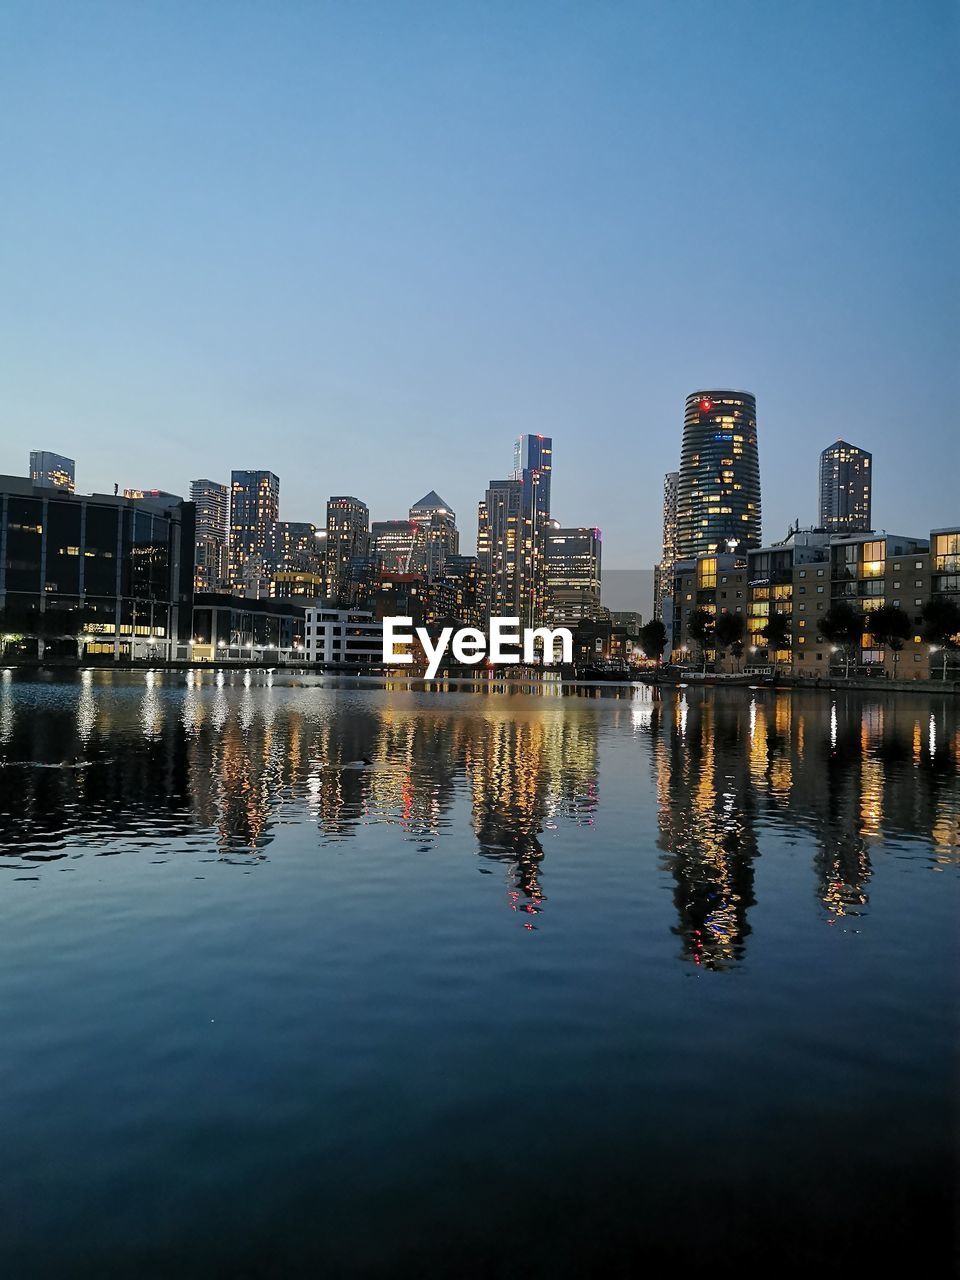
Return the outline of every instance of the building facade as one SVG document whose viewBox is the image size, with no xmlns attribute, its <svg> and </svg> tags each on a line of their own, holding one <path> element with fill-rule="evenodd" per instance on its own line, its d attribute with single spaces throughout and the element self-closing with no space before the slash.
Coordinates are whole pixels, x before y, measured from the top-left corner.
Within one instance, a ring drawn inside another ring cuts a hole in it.
<svg viewBox="0 0 960 1280">
<path fill-rule="evenodd" d="M 424 532 L 420 525 L 412 519 L 373 521 L 370 527 L 370 555 L 376 559 L 385 572 L 396 573 L 420 573 L 424 571 L 426 558 Z"/>
<path fill-rule="evenodd" d="M 75 491 L 75 460 L 49 450 L 36 450 L 30 452 L 29 469 L 29 477 L 33 486 L 39 488 L 49 488 L 65 490 L 71 493 Z"/>
<path fill-rule="evenodd" d="M 229 582 L 228 542 L 230 519 L 230 490 L 227 485 L 207 479 L 197 479 L 190 483 L 190 498 L 196 508 L 196 535 L 194 581 L 196 592 L 223 592 Z"/>
<path fill-rule="evenodd" d="M 329 600 L 340 605 L 348 605 L 350 592 L 350 565 L 355 559 L 366 557 L 369 552 L 369 511 L 367 505 L 355 497 L 335 494 L 328 499 L 326 515 L 326 595 Z"/>
<path fill-rule="evenodd" d="M 230 532 L 229 543 L 229 578 L 232 591 L 255 599 L 264 598 L 270 595 L 269 556 L 273 526 L 279 515 L 279 479 L 273 472 L 261 470 L 233 470 L 231 477 Z"/>
<path fill-rule="evenodd" d="M 278 521 L 276 521 L 271 532 L 269 557 L 270 593 L 272 598 L 300 598 L 314 600 L 323 599 L 325 592 L 325 552 L 326 534 L 311 522 Z"/>
<path fill-rule="evenodd" d="M 525 435 L 517 439 L 514 452 L 514 474 L 506 480 L 491 480 L 478 510 L 478 559 L 487 594 L 486 616 L 518 616 L 521 626 L 536 626 L 544 620 L 546 581 L 544 555 L 544 539 L 550 516 L 550 493 L 552 470 L 552 441 L 549 437 Z"/>
<path fill-rule="evenodd" d="M 834 533 L 852 533 L 871 530 L 872 488 L 872 455 L 867 451 L 842 440 L 821 451 L 819 466 L 819 489 L 818 526 Z"/>
<path fill-rule="evenodd" d="M 304 608 L 296 603 L 279 600 L 251 599 L 218 593 L 195 595 L 189 653 L 180 654 L 193 662 L 234 663 L 277 665 L 303 661 L 305 656 L 304 633 Z"/>
<path fill-rule="evenodd" d="M 190 504 L 130 500 L 112 495 L 81 496 L 14 477 L 0 477 L 0 606 L 4 613 L 4 629 L 36 639 L 36 656 L 42 656 L 49 640 L 64 641 L 75 656 L 98 658 L 168 660 L 177 656 L 177 642 L 189 633 L 193 583 L 194 507 Z"/>
<path fill-rule="evenodd" d="M 686 559 L 709 553 L 742 552 L 761 544 L 761 497 L 756 408 L 755 398 L 751 393 L 723 390 L 709 390 L 692 393 L 686 400 L 680 467 L 677 480 L 676 555 Z"/>
<path fill-rule="evenodd" d="M 429 582 L 441 581 L 444 577 L 446 557 L 459 554 L 459 533 L 457 529 L 455 513 L 435 491 L 431 491 L 411 507 L 409 513 L 410 522 L 418 529 L 423 559 L 423 569 Z"/>
<path fill-rule="evenodd" d="M 714 662 L 717 657 L 716 646 L 708 645 L 705 653 L 690 632 L 689 625 L 691 614 L 702 608 L 715 619 L 726 612 L 743 618 L 746 645 L 747 591 L 747 560 L 745 555 L 730 553 L 708 553 L 692 559 L 678 560 L 674 568 L 674 586 L 671 618 L 668 629 L 671 639 L 670 656 L 674 662 Z"/>
<path fill-rule="evenodd" d="M 551 625 L 574 625 L 581 620 L 597 618 L 600 609 L 601 595 L 601 561 L 602 537 L 600 529 L 587 527 L 555 527 L 547 527 L 544 536 L 544 552 L 546 583 L 545 621 Z"/>
<path fill-rule="evenodd" d="M 679 474 L 676 470 L 664 475 L 662 521 L 662 542 L 660 563 L 654 567 L 654 618 L 668 621 L 670 613 L 669 603 L 672 598 L 673 572 L 678 557 L 677 546 L 677 501 Z"/>
<path fill-rule="evenodd" d="M 382 665 L 383 626 L 381 622 L 375 621 L 369 612 L 331 609 L 324 607 L 308 607 L 305 612 L 305 653 L 307 662 L 336 667 L 372 667 Z"/>
</svg>

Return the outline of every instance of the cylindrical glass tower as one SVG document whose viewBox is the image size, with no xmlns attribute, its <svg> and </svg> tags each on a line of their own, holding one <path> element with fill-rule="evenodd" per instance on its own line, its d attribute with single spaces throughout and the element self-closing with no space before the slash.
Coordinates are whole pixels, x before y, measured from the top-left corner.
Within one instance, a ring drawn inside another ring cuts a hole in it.
<svg viewBox="0 0 960 1280">
<path fill-rule="evenodd" d="M 701 553 L 734 549 L 740 551 L 761 545 L 761 499 L 755 397 L 747 392 L 724 390 L 700 390 L 688 396 L 686 402 L 677 498 L 677 558 L 691 558 Z"/>
</svg>

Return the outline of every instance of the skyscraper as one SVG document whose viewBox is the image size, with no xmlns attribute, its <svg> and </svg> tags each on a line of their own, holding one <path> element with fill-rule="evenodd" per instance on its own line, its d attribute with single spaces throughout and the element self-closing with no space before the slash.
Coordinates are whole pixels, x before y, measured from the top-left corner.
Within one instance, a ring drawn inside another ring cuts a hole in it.
<svg viewBox="0 0 960 1280">
<path fill-rule="evenodd" d="M 739 552 L 761 544 L 761 498 L 755 396 L 745 392 L 725 390 L 702 390 L 689 395 L 686 400 L 680 467 L 677 488 L 677 557 L 690 558 L 704 552 L 725 550 L 734 543 Z"/>
<path fill-rule="evenodd" d="M 662 536 L 661 560 L 654 570 L 654 618 L 662 620 L 664 612 L 663 601 L 672 596 L 673 569 L 677 558 L 677 497 L 679 473 L 674 470 L 665 474 L 663 489 Z"/>
<path fill-rule="evenodd" d="M 872 483 L 872 454 L 841 439 L 821 452 L 819 468 L 819 504 L 818 527 L 834 532 L 867 531 L 871 529 Z"/>
<path fill-rule="evenodd" d="M 545 598 L 544 537 L 550 514 L 550 493 L 552 470 L 552 439 L 544 436 L 522 435 L 516 440 L 514 452 L 514 471 L 511 479 L 490 481 L 485 500 L 479 505 L 478 558 L 487 593 L 489 615 L 519 616 L 521 626 L 537 625 L 543 618 Z"/>
<path fill-rule="evenodd" d="M 541 509 L 545 518 L 549 517 L 550 509 L 552 465 L 552 438 L 538 435 L 523 434 L 516 439 L 514 450 L 514 465 L 513 478 L 523 480 L 527 477 L 526 483 L 531 492 L 536 484 L 536 502 Z"/>
<path fill-rule="evenodd" d="M 229 582 L 227 553 L 230 518 L 230 491 L 227 485 L 207 479 L 199 479 L 191 482 L 190 497 L 196 508 L 196 533 L 194 581 L 196 592 L 215 592 L 224 590 Z"/>
<path fill-rule="evenodd" d="M 75 489 L 75 460 L 54 452 L 45 450 L 30 451 L 30 476 L 32 484 L 36 487 L 66 490 L 72 493 Z"/>
<path fill-rule="evenodd" d="M 325 550 L 326 532 L 320 530 L 311 522 L 278 521 L 273 524 L 268 555 L 272 596 L 278 598 L 306 597 L 312 599 L 323 598 L 325 591 Z"/>
<path fill-rule="evenodd" d="M 229 575 L 231 589 L 255 598 L 269 596 L 269 557 L 274 525 L 279 513 L 279 478 L 272 472 L 260 470 L 233 470 L 231 478 L 231 499 L 229 553 Z"/>
<path fill-rule="evenodd" d="M 410 508 L 409 515 L 411 523 L 415 524 L 420 532 L 423 551 L 424 570 L 429 583 L 443 579 L 446 557 L 459 554 L 459 535 L 456 525 L 456 515 L 435 491 L 431 491 Z"/>
<path fill-rule="evenodd" d="M 327 505 L 326 586 L 328 599 L 346 606 L 349 602 L 349 573 L 351 561 L 367 555 L 369 550 L 369 511 L 367 505 L 355 497 L 344 495 L 330 496 Z"/>
<path fill-rule="evenodd" d="M 596 527 L 547 527 L 544 535 L 546 591 L 545 618 L 550 625 L 573 625 L 582 619 L 594 619 L 599 613 L 601 587 L 601 532 Z"/>
<path fill-rule="evenodd" d="M 523 616 L 521 601 L 525 595 L 520 547 L 523 540 L 523 485 L 519 479 L 490 480 L 485 497 L 479 504 L 478 521 L 477 557 L 486 595 L 486 616 Z"/>
</svg>

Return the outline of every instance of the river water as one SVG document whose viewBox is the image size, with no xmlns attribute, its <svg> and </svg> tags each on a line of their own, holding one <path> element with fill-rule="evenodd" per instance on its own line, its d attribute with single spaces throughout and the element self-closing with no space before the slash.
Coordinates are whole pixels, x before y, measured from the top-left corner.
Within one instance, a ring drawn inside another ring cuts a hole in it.
<svg viewBox="0 0 960 1280">
<path fill-rule="evenodd" d="M 691 1266 L 708 1275 L 789 1274 L 897 1261 L 923 1272 L 948 1250 L 954 1196 L 960 720 L 955 700 L 938 695 L 749 691 L 418 692 L 267 673 L 109 674 L 29 680 L 3 672 L 0 690 L 0 1273 L 15 1276 L 500 1276 L 635 1275 Z"/>
</svg>

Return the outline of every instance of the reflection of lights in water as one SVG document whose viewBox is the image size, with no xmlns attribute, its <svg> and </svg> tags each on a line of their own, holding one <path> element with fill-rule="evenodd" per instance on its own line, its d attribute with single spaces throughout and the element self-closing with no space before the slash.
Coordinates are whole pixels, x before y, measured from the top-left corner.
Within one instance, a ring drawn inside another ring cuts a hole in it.
<svg viewBox="0 0 960 1280">
<path fill-rule="evenodd" d="M 861 828 L 864 835 L 871 837 L 880 837 L 883 812 L 882 798 L 883 794 L 883 770 L 879 761 L 865 758 L 862 763 L 861 780 L 860 811 Z"/>
<path fill-rule="evenodd" d="M 184 695 L 181 722 L 188 733 L 198 731 L 202 725 L 204 717 L 204 705 L 198 689 L 192 682 L 188 682 L 188 686 Z"/>
<path fill-rule="evenodd" d="M 254 722 L 255 714 L 254 698 L 250 686 L 250 677 L 248 672 L 244 682 L 245 689 L 241 703 L 239 719 L 241 727 L 244 731 L 248 731 Z"/>
<path fill-rule="evenodd" d="M 76 715 L 78 736 L 84 744 L 88 742 L 92 734 L 96 719 L 97 709 L 92 689 L 92 673 L 91 669 L 85 669 L 81 676 L 81 686 Z"/>
<path fill-rule="evenodd" d="M 647 729 L 652 724 L 653 708 L 653 702 L 647 699 L 637 698 L 631 704 L 631 722 L 634 730 Z"/>
<path fill-rule="evenodd" d="M 681 695 L 679 707 L 679 730 L 681 737 L 685 736 L 687 727 L 688 709 L 687 695 L 685 693 Z"/>
<path fill-rule="evenodd" d="M 148 673 L 146 686 L 142 700 L 140 709 L 141 731 L 145 737 L 158 737 L 161 729 L 163 718 L 161 702 L 153 677 L 153 673 Z"/>
<path fill-rule="evenodd" d="M 12 694 L 12 673 L 11 669 L 5 669 L 2 674 L 2 681 L 0 681 L 0 741 L 5 745 L 12 739 L 15 719 L 15 713 Z"/>
<path fill-rule="evenodd" d="M 928 742 L 930 754 L 932 758 L 936 753 L 936 722 L 935 715 L 931 713 L 929 720 Z"/>
<path fill-rule="evenodd" d="M 836 748 L 838 737 L 838 726 L 837 705 L 834 701 L 831 705 L 830 728 L 830 742 L 831 748 Z"/>
<path fill-rule="evenodd" d="M 222 689 L 224 686 L 224 675 L 223 671 L 218 671 L 216 678 L 216 685 L 218 689 Z"/>
<path fill-rule="evenodd" d="M 749 711 L 749 734 L 751 741 L 755 738 L 756 731 L 757 709 L 757 701 L 755 695 L 751 699 Z"/>
<path fill-rule="evenodd" d="M 222 731 L 227 721 L 229 713 L 227 698 L 223 691 L 223 680 L 221 674 L 217 682 L 218 687 L 211 715 L 212 723 L 218 732 Z"/>
</svg>

